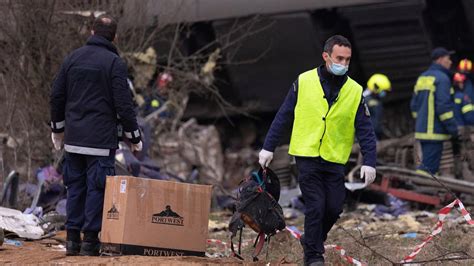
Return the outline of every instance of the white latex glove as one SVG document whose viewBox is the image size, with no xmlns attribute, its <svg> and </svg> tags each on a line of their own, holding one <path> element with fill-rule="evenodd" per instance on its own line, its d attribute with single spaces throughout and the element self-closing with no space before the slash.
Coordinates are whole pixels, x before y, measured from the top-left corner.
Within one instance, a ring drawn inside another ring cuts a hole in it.
<svg viewBox="0 0 474 266">
<path fill-rule="evenodd" d="M 365 176 L 365 184 L 366 186 L 370 185 L 375 179 L 376 177 L 376 169 L 372 167 L 364 165 L 361 167 L 360 174 L 360 178 L 363 179 L 364 179 Z"/>
<path fill-rule="evenodd" d="M 269 165 L 273 158 L 273 152 L 272 152 L 262 149 L 259 154 L 259 164 L 260 164 L 262 168 L 266 168 Z"/>
<path fill-rule="evenodd" d="M 132 143 L 131 148 L 132 153 L 134 151 L 141 151 L 143 147 L 143 144 L 141 140 L 139 143 L 135 144 Z"/>
<path fill-rule="evenodd" d="M 54 146 L 55 149 L 59 151 L 62 148 L 63 144 L 64 137 L 64 133 L 56 133 L 52 132 L 51 135 L 52 142 Z"/>
</svg>

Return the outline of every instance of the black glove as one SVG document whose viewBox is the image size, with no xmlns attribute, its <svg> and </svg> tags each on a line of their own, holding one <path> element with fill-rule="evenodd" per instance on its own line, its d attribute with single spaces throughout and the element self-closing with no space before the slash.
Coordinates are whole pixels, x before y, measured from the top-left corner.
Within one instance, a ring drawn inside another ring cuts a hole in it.
<svg viewBox="0 0 474 266">
<path fill-rule="evenodd" d="M 460 155 L 461 151 L 461 141 L 458 135 L 454 136 L 453 136 L 451 140 L 452 146 L 453 154 L 455 157 Z"/>
</svg>

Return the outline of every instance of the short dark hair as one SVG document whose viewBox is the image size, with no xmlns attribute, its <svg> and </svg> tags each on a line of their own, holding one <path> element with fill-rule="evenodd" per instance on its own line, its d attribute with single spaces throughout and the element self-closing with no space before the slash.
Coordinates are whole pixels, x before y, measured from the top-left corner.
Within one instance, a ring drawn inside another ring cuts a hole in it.
<svg viewBox="0 0 474 266">
<path fill-rule="evenodd" d="M 326 41 L 324 45 L 324 49 L 323 51 L 328 53 L 331 54 L 333 49 L 334 45 L 344 46 L 352 49 L 351 44 L 347 38 L 341 35 L 334 35 L 329 38 Z"/>
<path fill-rule="evenodd" d="M 101 36 L 110 41 L 113 41 L 115 37 L 117 28 L 117 23 L 113 17 L 109 15 L 104 14 L 102 15 L 101 15 L 95 19 L 93 24 L 92 29 L 93 30 L 95 35 Z"/>
</svg>

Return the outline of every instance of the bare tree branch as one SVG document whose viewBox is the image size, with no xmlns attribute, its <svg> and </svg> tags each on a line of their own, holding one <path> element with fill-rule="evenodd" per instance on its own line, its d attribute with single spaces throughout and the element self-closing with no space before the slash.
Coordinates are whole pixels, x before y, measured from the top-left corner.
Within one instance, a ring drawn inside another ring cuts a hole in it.
<svg viewBox="0 0 474 266">
<path fill-rule="evenodd" d="M 353 239 L 360 245 L 370 250 L 371 252 L 379 257 L 380 257 L 391 263 L 393 265 L 395 265 L 399 263 L 397 263 L 393 261 L 389 258 L 376 251 L 376 250 L 371 247 L 367 245 L 362 241 L 361 241 L 350 233 L 340 225 L 336 225 L 338 229 L 340 229 L 348 235 Z"/>
</svg>

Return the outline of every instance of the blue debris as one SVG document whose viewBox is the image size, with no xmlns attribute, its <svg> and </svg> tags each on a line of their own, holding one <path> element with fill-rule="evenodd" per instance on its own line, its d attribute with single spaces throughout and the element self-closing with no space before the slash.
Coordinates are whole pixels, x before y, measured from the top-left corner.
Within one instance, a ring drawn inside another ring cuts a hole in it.
<svg viewBox="0 0 474 266">
<path fill-rule="evenodd" d="M 22 243 L 20 241 L 6 238 L 4 240 L 4 244 L 16 246 L 22 246 Z"/>
<path fill-rule="evenodd" d="M 374 211 L 377 216 L 381 216 L 384 214 L 389 214 L 395 217 L 397 217 L 400 215 L 405 214 L 408 210 L 408 203 L 390 194 L 388 194 L 388 204 L 386 205 L 381 204 L 377 204 L 374 210 Z"/>
<path fill-rule="evenodd" d="M 417 237 L 417 233 L 415 232 L 409 232 L 411 233 L 406 233 L 400 236 L 403 238 L 415 238 Z"/>
</svg>

